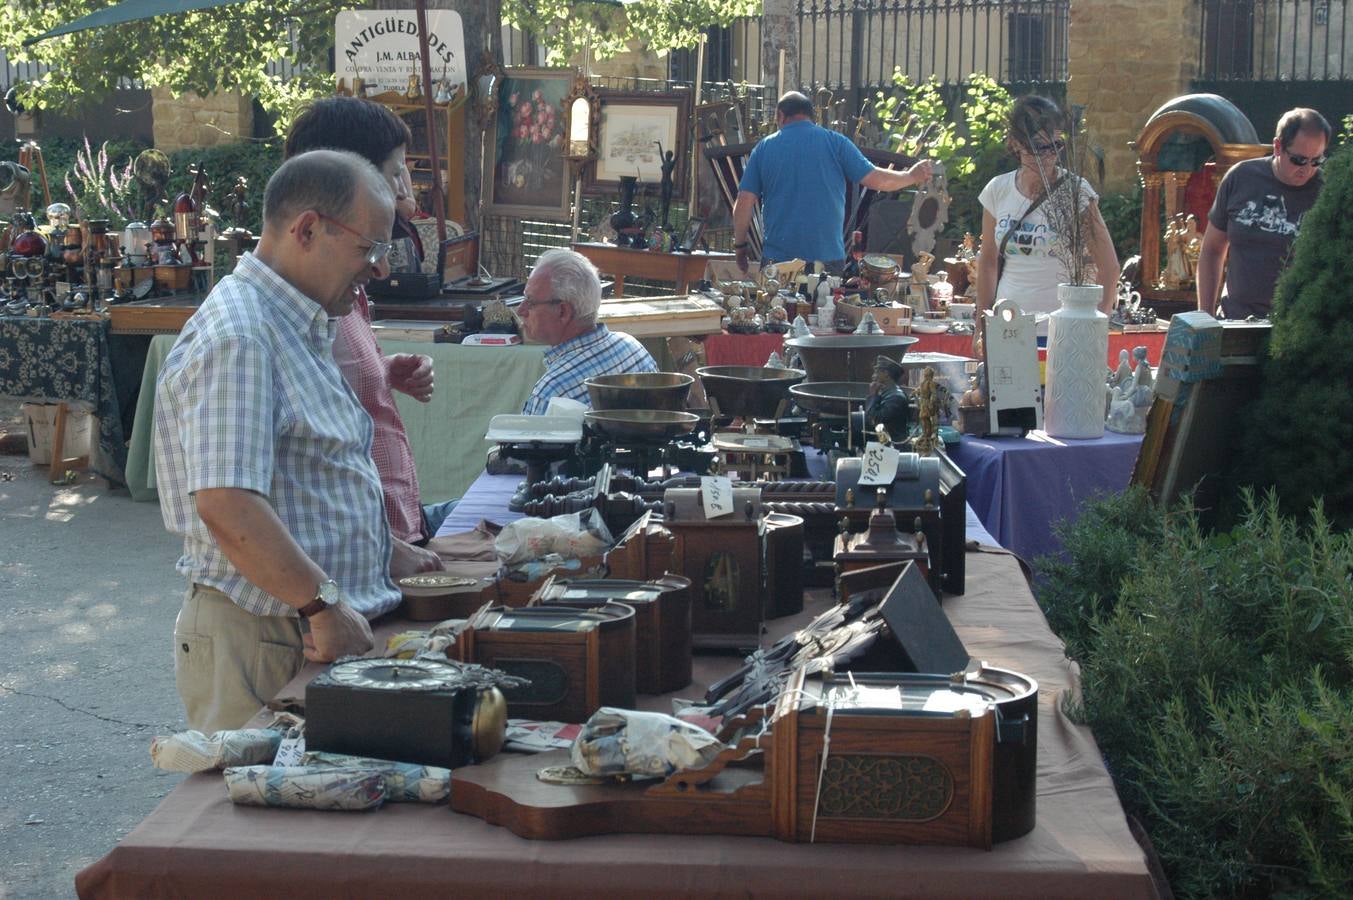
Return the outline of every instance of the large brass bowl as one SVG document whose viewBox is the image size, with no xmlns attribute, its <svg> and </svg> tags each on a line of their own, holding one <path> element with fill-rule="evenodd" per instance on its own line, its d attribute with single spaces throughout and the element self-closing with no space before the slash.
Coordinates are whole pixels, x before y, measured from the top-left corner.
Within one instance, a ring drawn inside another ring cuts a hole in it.
<svg viewBox="0 0 1353 900">
<path fill-rule="evenodd" d="M 869 382 L 808 382 L 793 386 L 788 390 L 799 407 L 817 413 L 844 417 L 848 411 L 858 411 L 868 398 Z"/>
<path fill-rule="evenodd" d="M 806 374 L 803 370 L 784 368 L 725 365 L 698 368 L 697 373 L 705 390 L 706 396 L 717 403 L 722 414 L 747 418 L 767 418 L 775 415 L 782 400 L 789 399 L 789 387 L 805 380 Z"/>
<path fill-rule="evenodd" d="M 797 350 L 809 382 L 866 382 L 871 381 L 875 359 L 881 355 L 900 362 L 908 348 L 919 340 L 915 337 L 883 334 L 853 335 L 814 335 L 786 340 L 786 346 Z"/>
<path fill-rule="evenodd" d="M 584 414 L 584 420 L 590 427 L 604 436 L 620 442 L 662 442 L 694 430 L 699 421 L 699 416 L 688 412 L 668 410 L 640 410 L 621 409 L 617 410 L 589 411 Z"/>
<path fill-rule="evenodd" d="M 655 372 L 651 373 L 632 373 L 597 376 L 585 381 L 593 410 L 629 409 L 634 410 L 667 410 L 680 411 L 684 409 L 687 396 L 695 380 L 692 376 L 682 373 Z"/>
</svg>

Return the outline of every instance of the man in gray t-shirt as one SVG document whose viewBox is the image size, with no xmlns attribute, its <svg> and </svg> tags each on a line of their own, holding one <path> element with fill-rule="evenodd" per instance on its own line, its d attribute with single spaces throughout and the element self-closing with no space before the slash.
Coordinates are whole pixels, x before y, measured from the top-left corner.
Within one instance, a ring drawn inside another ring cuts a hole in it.
<svg viewBox="0 0 1353 900">
<path fill-rule="evenodd" d="M 1236 164 L 1223 179 L 1209 214 L 1197 268 L 1198 308 L 1215 315 L 1223 266 L 1227 271 L 1220 301 L 1224 318 L 1268 317 L 1277 279 L 1283 269 L 1305 213 L 1311 208 L 1324 181 L 1320 173 L 1330 135 L 1330 126 L 1317 111 L 1298 108 L 1285 113 L 1279 122 L 1273 145 L 1273 155 Z"/>
</svg>

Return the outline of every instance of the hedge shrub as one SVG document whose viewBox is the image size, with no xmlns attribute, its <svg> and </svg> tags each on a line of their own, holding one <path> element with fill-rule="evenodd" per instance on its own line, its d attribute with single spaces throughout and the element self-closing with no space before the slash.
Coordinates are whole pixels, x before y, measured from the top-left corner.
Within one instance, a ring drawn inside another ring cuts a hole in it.
<svg viewBox="0 0 1353 900">
<path fill-rule="evenodd" d="M 1352 536 L 1334 531 L 1318 504 L 1304 526 L 1281 514 L 1275 497 L 1246 494 L 1239 523 L 1228 533 L 1206 534 L 1192 509 L 1167 511 L 1154 507 L 1137 491 L 1093 502 L 1064 533 L 1069 560 L 1046 568 L 1040 601 L 1082 668 L 1083 701 L 1073 712 L 1092 727 L 1126 808 L 1143 820 L 1176 892 L 1183 896 L 1348 896 L 1353 885 L 1353 541 Z"/>
</svg>

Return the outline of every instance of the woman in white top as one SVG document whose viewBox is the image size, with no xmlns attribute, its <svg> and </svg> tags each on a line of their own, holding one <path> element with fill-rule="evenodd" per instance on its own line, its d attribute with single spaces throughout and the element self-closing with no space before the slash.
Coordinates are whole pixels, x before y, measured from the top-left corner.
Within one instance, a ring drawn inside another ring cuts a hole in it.
<svg viewBox="0 0 1353 900">
<path fill-rule="evenodd" d="M 1031 95 L 1020 98 L 1013 106 L 1008 120 L 1007 147 L 1019 162 L 1019 169 L 993 178 L 978 196 L 983 208 L 982 238 L 978 258 L 977 318 L 998 299 L 1011 299 L 1026 313 L 1050 312 L 1058 308 L 1057 285 L 1069 281 L 1064 237 L 1053 230 L 1042 201 L 1046 185 L 1055 185 L 1058 196 L 1069 189 L 1067 184 L 1058 185 L 1059 177 L 1080 178 L 1057 165 L 1065 145 L 1066 115 L 1049 99 Z M 1087 248 L 1097 273 L 1096 282 L 1104 286 L 1100 309 L 1108 314 L 1116 301 L 1118 261 L 1091 186 L 1081 178 L 1080 206 L 1086 227 Z M 1003 256 L 1006 264 L 998 270 L 998 256 Z M 1039 333 L 1046 333 L 1045 323 Z"/>
</svg>

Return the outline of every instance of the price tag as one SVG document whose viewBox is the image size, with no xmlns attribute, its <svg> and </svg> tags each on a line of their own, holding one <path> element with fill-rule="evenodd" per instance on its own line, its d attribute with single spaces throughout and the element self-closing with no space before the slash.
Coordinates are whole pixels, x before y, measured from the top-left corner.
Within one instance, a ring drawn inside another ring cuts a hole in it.
<svg viewBox="0 0 1353 900">
<path fill-rule="evenodd" d="M 862 460 L 861 476 L 858 482 L 858 486 L 886 486 L 891 485 L 896 475 L 900 453 L 891 447 L 875 442 L 868 442 Z"/>
<path fill-rule="evenodd" d="M 701 476 L 701 490 L 705 514 L 707 519 L 711 519 L 730 514 L 734 512 L 733 491 L 731 480 L 726 476 Z"/>
<path fill-rule="evenodd" d="M 272 765 L 288 767 L 300 766 L 302 757 L 305 752 L 305 744 L 304 737 L 298 733 L 294 736 L 283 737 Z"/>
</svg>

